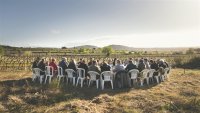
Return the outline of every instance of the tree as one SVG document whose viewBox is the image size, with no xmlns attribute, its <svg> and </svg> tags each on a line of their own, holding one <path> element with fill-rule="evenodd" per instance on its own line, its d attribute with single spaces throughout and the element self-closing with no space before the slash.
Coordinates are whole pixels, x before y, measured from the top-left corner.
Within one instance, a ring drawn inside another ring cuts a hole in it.
<svg viewBox="0 0 200 113">
<path fill-rule="evenodd" d="M 191 48 L 187 50 L 186 53 L 187 54 L 194 54 L 194 49 Z"/>
<path fill-rule="evenodd" d="M 102 52 L 103 53 L 107 55 L 107 56 L 111 56 L 110 55 L 113 51 L 113 50 L 111 46 L 105 46 L 107 47 L 103 47 Z"/>
<path fill-rule="evenodd" d="M 67 49 L 67 47 L 61 47 L 61 49 Z"/>
<path fill-rule="evenodd" d="M 85 53 L 86 51 L 86 49 L 85 48 L 81 48 L 77 51 L 80 53 Z"/>
<path fill-rule="evenodd" d="M 1 45 L 0 48 L 0 55 L 4 55 L 4 49 Z"/>
<path fill-rule="evenodd" d="M 31 56 L 32 52 L 30 51 L 24 51 L 24 55 L 27 56 Z"/>
</svg>

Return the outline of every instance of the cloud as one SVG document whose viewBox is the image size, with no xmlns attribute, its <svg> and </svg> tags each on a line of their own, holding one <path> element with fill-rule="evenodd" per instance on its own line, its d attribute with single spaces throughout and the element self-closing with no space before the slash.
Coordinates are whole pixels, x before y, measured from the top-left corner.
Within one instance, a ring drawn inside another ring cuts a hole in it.
<svg viewBox="0 0 200 113">
<path fill-rule="evenodd" d="M 49 31 L 53 34 L 61 34 L 61 31 L 57 29 L 53 29 Z"/>
</svg>

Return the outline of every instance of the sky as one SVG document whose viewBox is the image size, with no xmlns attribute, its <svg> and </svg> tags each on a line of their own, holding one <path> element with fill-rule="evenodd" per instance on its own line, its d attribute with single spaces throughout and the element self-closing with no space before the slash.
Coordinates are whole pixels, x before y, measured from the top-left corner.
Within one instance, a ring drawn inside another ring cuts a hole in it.
<svg viewBox="0 0 200 113">
<path fill-rule="evenodd" d="M 143 47 L 147 48 L 156 47 L 200 47 L 200 0 L 0 0 L 0 44 L 21 47 L 71 47 L 83 45 L 92 45 L 100 47 L 106 46 L 112 44 L 123 45 L 133 47 Z"/>
</svg>

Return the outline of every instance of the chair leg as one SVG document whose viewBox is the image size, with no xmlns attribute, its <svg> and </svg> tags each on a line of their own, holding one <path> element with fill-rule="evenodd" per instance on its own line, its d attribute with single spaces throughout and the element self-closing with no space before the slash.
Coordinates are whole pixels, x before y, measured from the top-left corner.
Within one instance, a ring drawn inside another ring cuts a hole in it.
<svg viewBox="0 0 200 113">
<path fill-rule="evenodd" d="M 73 84 L 75 87 L 75 77 L 73 77 Z"/>
<path fill-rule="evenodd" d="M 157 84 L 158 82 L 159 84 L 159 80 L 158 76 L 155 76 Z"/>
<path fill-rule="evenodd" d="M 77 80 L 76 86 L 78 86 L 79 81 L 79 77 Z"/>
<path fill-rule="evenodd" d="M 42 84 L 43 76 L 42 74 L 40 77 L 40 84 Z"/>
<path fill-rule="evenodd" d="M 32 75 L 32 81 L 35 81 L 35 75 Z"/>
<path fill-rule="evenodd" d="M 149 84 L 149 78 L 146 78 L 147 84 L 148 86 Z"/>
<path fill-rule="evenodd" d="M 51 82 L 51 75 L 49 78 L 49 85 Z"/>
<path fill-rule="evenodd" d="M 66 79 L 66 84 L 68 84 L 68 77 L 64 78 Z"/>
<path fill-rule="evenodd" d="M 48 77 L 48 76 L 46 74 L 45 83 L 45 85 Z"/>
<path fill-rule="evenodd" d="M 60 84 L 61 77 L 57 77 L 58 79 L 58 87 Z"/>
<path fill-rule="evenodd" d="M 143 80 L 140 80 L 141 86 L 143 86 Z"/>
<path fill-rule="evenodd" d="M 83 86 L 83 80 L 85 79 L 80 79 L 81 81 L 81 89 Z"/>
<path fill-rule="evenodd" d="M 111 79 L 111 86 L 113 90 L 113 83 Z"/>
<path fill-rule="evenodd" d="M 96 85 L 98 90 L 98 86 L 99 80 L 96 80 Z"/>
<path fill-rule="evenodd" d="M 88 87 L 90 86 L 91 80 L 89 80 Z"/>
<path fill-rule="evenodd" d="M 104 88 L 104 81 L 102 81 L 102 91 Z"/>
</svg>

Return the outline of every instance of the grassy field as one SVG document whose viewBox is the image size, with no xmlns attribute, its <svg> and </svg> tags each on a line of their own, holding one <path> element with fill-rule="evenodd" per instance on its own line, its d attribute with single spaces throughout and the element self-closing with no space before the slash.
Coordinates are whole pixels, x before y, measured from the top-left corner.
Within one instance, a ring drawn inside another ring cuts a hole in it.
<svg viewBox="0 0 200 113">
<path fill-rule="evenodd" d="M 39 83 L 31 83 L 31 72 L 0 72 L 0 112 L 10 112 L 14 113 L 25 112 L 40 112 L 55 113 L 70 112 L 77 113 L 75 112 L 88 113 L 105 113 L 103 112 L 112 113 L 166 113 L 170 112 L 177 113 L 200 113 L 200 70 L 186 70 L 185 75 L 183 69 L 172 69 L 170 74 L 170 78 L 166 81 L 159 84 L 155 84 L 148 86 L 140 87 L 136 86 L 132 88 L 128 89 L 117 89 L 111 90 L 109 86 L 104 90 L 97 90 L 95 86 L 88 88 L 86 85 L 82 88 L 64 84 L 57 88 L 57 82 L 54 80 L 51 84 L 47 85 L 39 85 Z"/>
</svg>

